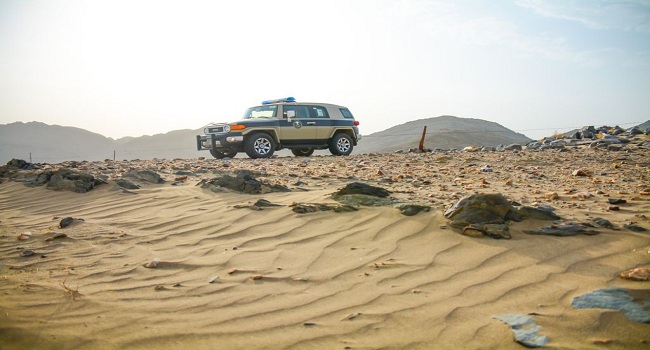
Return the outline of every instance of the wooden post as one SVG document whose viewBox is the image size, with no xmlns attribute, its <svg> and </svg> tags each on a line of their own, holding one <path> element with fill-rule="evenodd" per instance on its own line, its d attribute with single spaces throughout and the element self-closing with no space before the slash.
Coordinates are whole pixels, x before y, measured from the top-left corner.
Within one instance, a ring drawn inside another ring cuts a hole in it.
<svg viewBox="0 0 650 350">
<path fill-rule="evenodd" d="M 427 126 L 424 126 L 422 136 L 418 147 L 419 151 L 424 151 L 424 142 L 426 134 Z"/>
<path fill-rule="evenodd" d="M 115 161 L 116 157 L 116 152 L 114 149 L 114 154 L 113 161 Z"/>
<path fill-rule="evenodd" d="M 32 163 L 32 154 L 30 151 L 29 155 L 30 159 L 30 163 Z"/>
</svg>

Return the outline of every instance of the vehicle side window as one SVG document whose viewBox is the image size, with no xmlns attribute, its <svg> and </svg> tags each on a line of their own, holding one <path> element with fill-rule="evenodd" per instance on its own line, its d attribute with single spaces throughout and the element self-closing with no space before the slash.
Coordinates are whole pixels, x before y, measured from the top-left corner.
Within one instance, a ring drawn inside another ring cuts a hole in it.
<svg viewBox="0 0 650 350">
<path fill-rule="evenodd" d="M 344 108 L 340 108 L 340 111 L 344 117 L 344 118 L 353 119 L 354 119 L 353 115 L 352 114 L 349 110 L 350 109 Z"/>
<path fill-rule="evenodd" d="M 290 110 L 296 111 L 295 112 L 296 119 L 297 118 L 308 118 L 310 117 L 309 110 L 307 106 L 288 105 L 284 105 L 283 117 L 286 118 L 287 116 L 286 112 Z"/>
<path fill-rule="evenodd" d="M 311 106 L 309 107 L 310 113 L 310 117 L 313 118 L 329 118 L 326 108 L 319 106 Z"/>
</svg>

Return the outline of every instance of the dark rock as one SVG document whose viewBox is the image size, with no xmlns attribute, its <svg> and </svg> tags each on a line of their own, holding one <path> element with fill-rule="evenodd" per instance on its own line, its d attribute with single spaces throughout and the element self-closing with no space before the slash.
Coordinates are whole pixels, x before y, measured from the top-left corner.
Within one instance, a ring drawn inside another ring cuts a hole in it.
<svg viewBox="0 0 650 350">
<path fill-rule="evenodd" d="M 610 221 L 603 218 L 598 217 L 593 219 L 592 220 L 592 224 L 593 222 L 596 226 L 610 229 L 614 229 L 615 227 Z"/>
<path fill-rule="evenodd" d="M 265 199 L 258 199 L 254 205 L 254 206 L 261 207 L 272 207 L 281 206 L 283 205 L 277 204 L 271 203 L 271 202 Z"/>
<path fill-rule="evenodd" d="M 160 175 L 153 171 L 149 170 L 141 170 L 133 169 L 126 174 L 124 176 L 147 182 L 154 184 L 160 184 L 166 182 Z"/>
<path fill-rule="evenodd" d="M 280 185 L 272 185 L 258 180 L 254 178 L 252 173 L 248 171 L 241 171 L 236 173 L 236 176 L 225 174 L 219 177 L 206 181 L 202 181 L 196 185 L 201 185 L 202 188 L 208 188 L 215 192 L 219 192 L 221 188 L 224 188 L 240 192 L 251 194 L 256 194 L 274 192 L 289 192 L 292 190 Z"/>
<path fill-rule="evenodd" d="M 489 224 L 487 223 L 502 224 L 508 220 L 520 221 L 521 219 L 514 208 L 502 194 L 474 194 L 461 199 L 444 213 L 444 216 L 452 221 L 451 226 L 461 228 L 473 224 Z"/>
<path fill-rule="evenodd" d="M 23 251 L 22 251 L 20 255 L 23 257 L 29 257 L 34 255 L 35 253 L 34 251 L 30 250 L 25 250 Z"/>
<path fill-rule="evenodd" d="M 612 198 L 608 198 L 608 203 L 611 204 L 622 204 L 626 203 L 626 200 L 624 199 Z"/>
<path fill-rule="evenodd" d="M 511 239 L 512 237 L 509 231 L 509 226 L 506 224 L 483 224 L 482 227 L 486 236 L 496 239 Z"/>
<path fill-rule="evenodd" d="M 636 322 L 645 323 L 650 323 L 650 290 L 635 290 L 625 289 L 618 287 L 609 287 L 590 292 L 574 298 L 571 305 L 575 308 L 600 308 L 617 310 L 622 312 L 629 319 Z"/>
<path fill-rule="evenodd" d="M 383 188 L 370 185 L 364 183 L 356 182 L 348 184 L 343 188 L 337 191 L 333 196 L 333 197 L 345 195 L 358 194 L 371 196 L 384 198 L 389 196 L 390 192 Z"/>
<path fill-rule="evenodd" d="M 637 127 L 633 127 L 629 132 L 630 135 L 632 136 L 639 135 L 644 134 L 642 133 L 644 132 Z"/>
<path fill-rule="evenodd" d="M 403 215 L 408 216 L 413 216 L 423 211 L 425 212 L 429 212 L 430 210 L 430 206 L 421 205 L 413 204 L 404 204 L 397 207 Z"/>
<path fill-rule="evenodd" d="M 140 187 L 141 186 L 128 179 L 122 178 L 120 178 L 115 180 L 117 184 L 118 185 L 123 188 L 128 189 L 139 189 Z"/>
<path fill-rule="evenodd" d="M 369 195 L 355 194 L 350 194 L 348 195 L 342 195 L 334 196 L 333 194 L 333 199 L 344 204 L 355 206 L 384 206 L 396 204 L 397 200 L 391 197 L 385 198 L 378 197 Z"/>
<path fill-rule="evenodd" d="M 579 234 L 592 235 L 598 234 L 600 232 L 587 229 L 587 227 L 581 224 L 573 223 L 562 223 L 562 224 L 546 226 L 532 230 L 523 230 L 524 233 L 536 235 L 568 236 L 574 236 Z"/>
<path fill-rule="evenodd" d="M 544 347 L 548 342 L 548 338 L 545 336 L 539 336 L 537 333 L 541 330 L 541 326 L 537 325 L 531 317 L 533 316 L 525 315 L 507 314 L 509 315 L 493 316 L 493 317 L 509 325 L 517 342 L 528 347 Z"/>
<path fill-rule="evenodd" d="M 582 134 L 582 138 L 586 139 L 590 139 L 596 137 L 597 132 L 598 133 L 594 126 L 586 126 L 580 129 L 580 133 Z"/>
<path fill-rule="evenodd" d="M 504 148 L 505 150 L 516 151 L 514 150 L 519 151 L 523 150 L 523 149 L 522 145 L 518 144 L 510 144 Z"/>
<path fill-rule="evenodd" d="M 60 222 L 59 227 L 62 228 L 68 227 L 70 225 L 74 222 L 74 218 L 70 217 L 64 217 Z"/>
<path fill-rule="evenodd" d="M 506 224 L 471 224 L 464 227 L 462 233 L 467 236 L 474 237 L 483 237 L 485 236 L 496 239 L 511 239 L 512 237 L 509 231 L 509 226 Z"/>
<path fill-rule="evenodd" d="M 20 169 L 34 169 L 33 164 L 28 162 L 24 160 L 14 158 L 8 162 L 7 161 L 7 166 Z"/>
<path fill-rule="evenodd" d="M 320 211 L 348 212 L 351 212 L 359 210 L 357 208 L 349 205 L 325 204 L 297 204 L 293 206 L 292 211 L 302 214 L 307 213 L 312 213 Z"/>
<path fill-rule="evenodd" d="M 98 180 L 91 174 L 79 172 L 75 170 L 67 168 L 61 168 L 51 174 L 46 187 L 49 189 L 57 191 L 67 190 L 80 193 L 84 193 L 90 191 L 102 182 Z"/>
<path fill-rule="evenodd" d="M 630 231 L 637 232 L 646 232 L 647 230 L 647 229 L 635 223 L 630 223 L 623 226 Z"/>
<path fill-rule="evenodd" d="M 536 207 L 522 206 L 517 208 L 517 212 L 521 217 L 523 219 L 527 219 L 552 220 L 558 220 L 561 218 L 552 211 L 544 207 Z"/>
</svg>

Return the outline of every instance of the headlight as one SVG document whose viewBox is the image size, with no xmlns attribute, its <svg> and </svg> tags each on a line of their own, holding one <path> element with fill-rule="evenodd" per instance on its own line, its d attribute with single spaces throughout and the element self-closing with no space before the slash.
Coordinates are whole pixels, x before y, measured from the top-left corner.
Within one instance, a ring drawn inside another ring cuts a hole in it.
<svg viewBox="0 0 650 350">
<path fill-rule="evenodd" d="M 230 132 L 231 130 L 230 125 L 226 124 L 223 128 L 223 132 L 226 133 Z"/>
</svg>

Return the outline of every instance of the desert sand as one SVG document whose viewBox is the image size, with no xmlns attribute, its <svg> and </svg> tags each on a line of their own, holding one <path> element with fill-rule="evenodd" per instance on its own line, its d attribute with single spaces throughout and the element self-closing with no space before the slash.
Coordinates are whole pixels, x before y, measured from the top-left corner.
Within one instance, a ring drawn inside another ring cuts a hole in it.
<svg viewBox="0 0 650 350">
<path fill-rule="evenodd" d="M 650 233 L 623 228 L 631 222 L 650 230 L 650 151 L 641 148 L 628 153 L 583 148 L 562 152 L 551 151 L 376 154 L 335 157 L 212 160 L 204 159 L 80 163 L 76 169 L 105 174 L 109 181 L 86 193 L 50 190 L 7 179 L 0 184 L 0 349 L 520 349 L 509 327 L 493 316 L 509 314 L 531 314 L 548 340 L 547 349 L 641 349 L 650 347 L 650 324 L 633 322 L 616 310 L 571 308 L 572 298 L 610 285 L 647 292 L 650 282 L 620 279 L 621 271 L 650 265 Z M 471 193 L 499 193 L 518 203 L 551 205 L 563 220 L 586 222 L 601 216 L 615 225 L 615 229 L 595 228 L 598 234 L 563 237 L 529 235 L 524 230 L 549 224 L 535 219 L 510 224 L 511 240 L 468 237 L 451 227 L 442 212 L 460 198 Z M 354 180 L 389 189 L 393 197 L 432 206 L 430 211 L 407 217 L 391 206 L 361 207 L 355 212 L 322 211 L 298 215 L 290 205 L 297 203 L 335 203 L 329 195 Z M 286 186 L 293 191 L 249 195 L 232 191 L 213 192 L 196 184 L 214 176 L 213 170 L 231 171 L 240 169 L 254 170 L 266 181 Z M 114 180 L 133 167 L 155 171 L 167 181 L 162 184 L 143 184 L 140 189 L 126 191 L 116 186 Z M 248 206 L 262 198 L 281 206 L 252 209 Z M 58 228 L 63 217 L 76 218 L 69 227 Z M 627 200 L 614 209 L 608 198 Z"/>
</svg>

